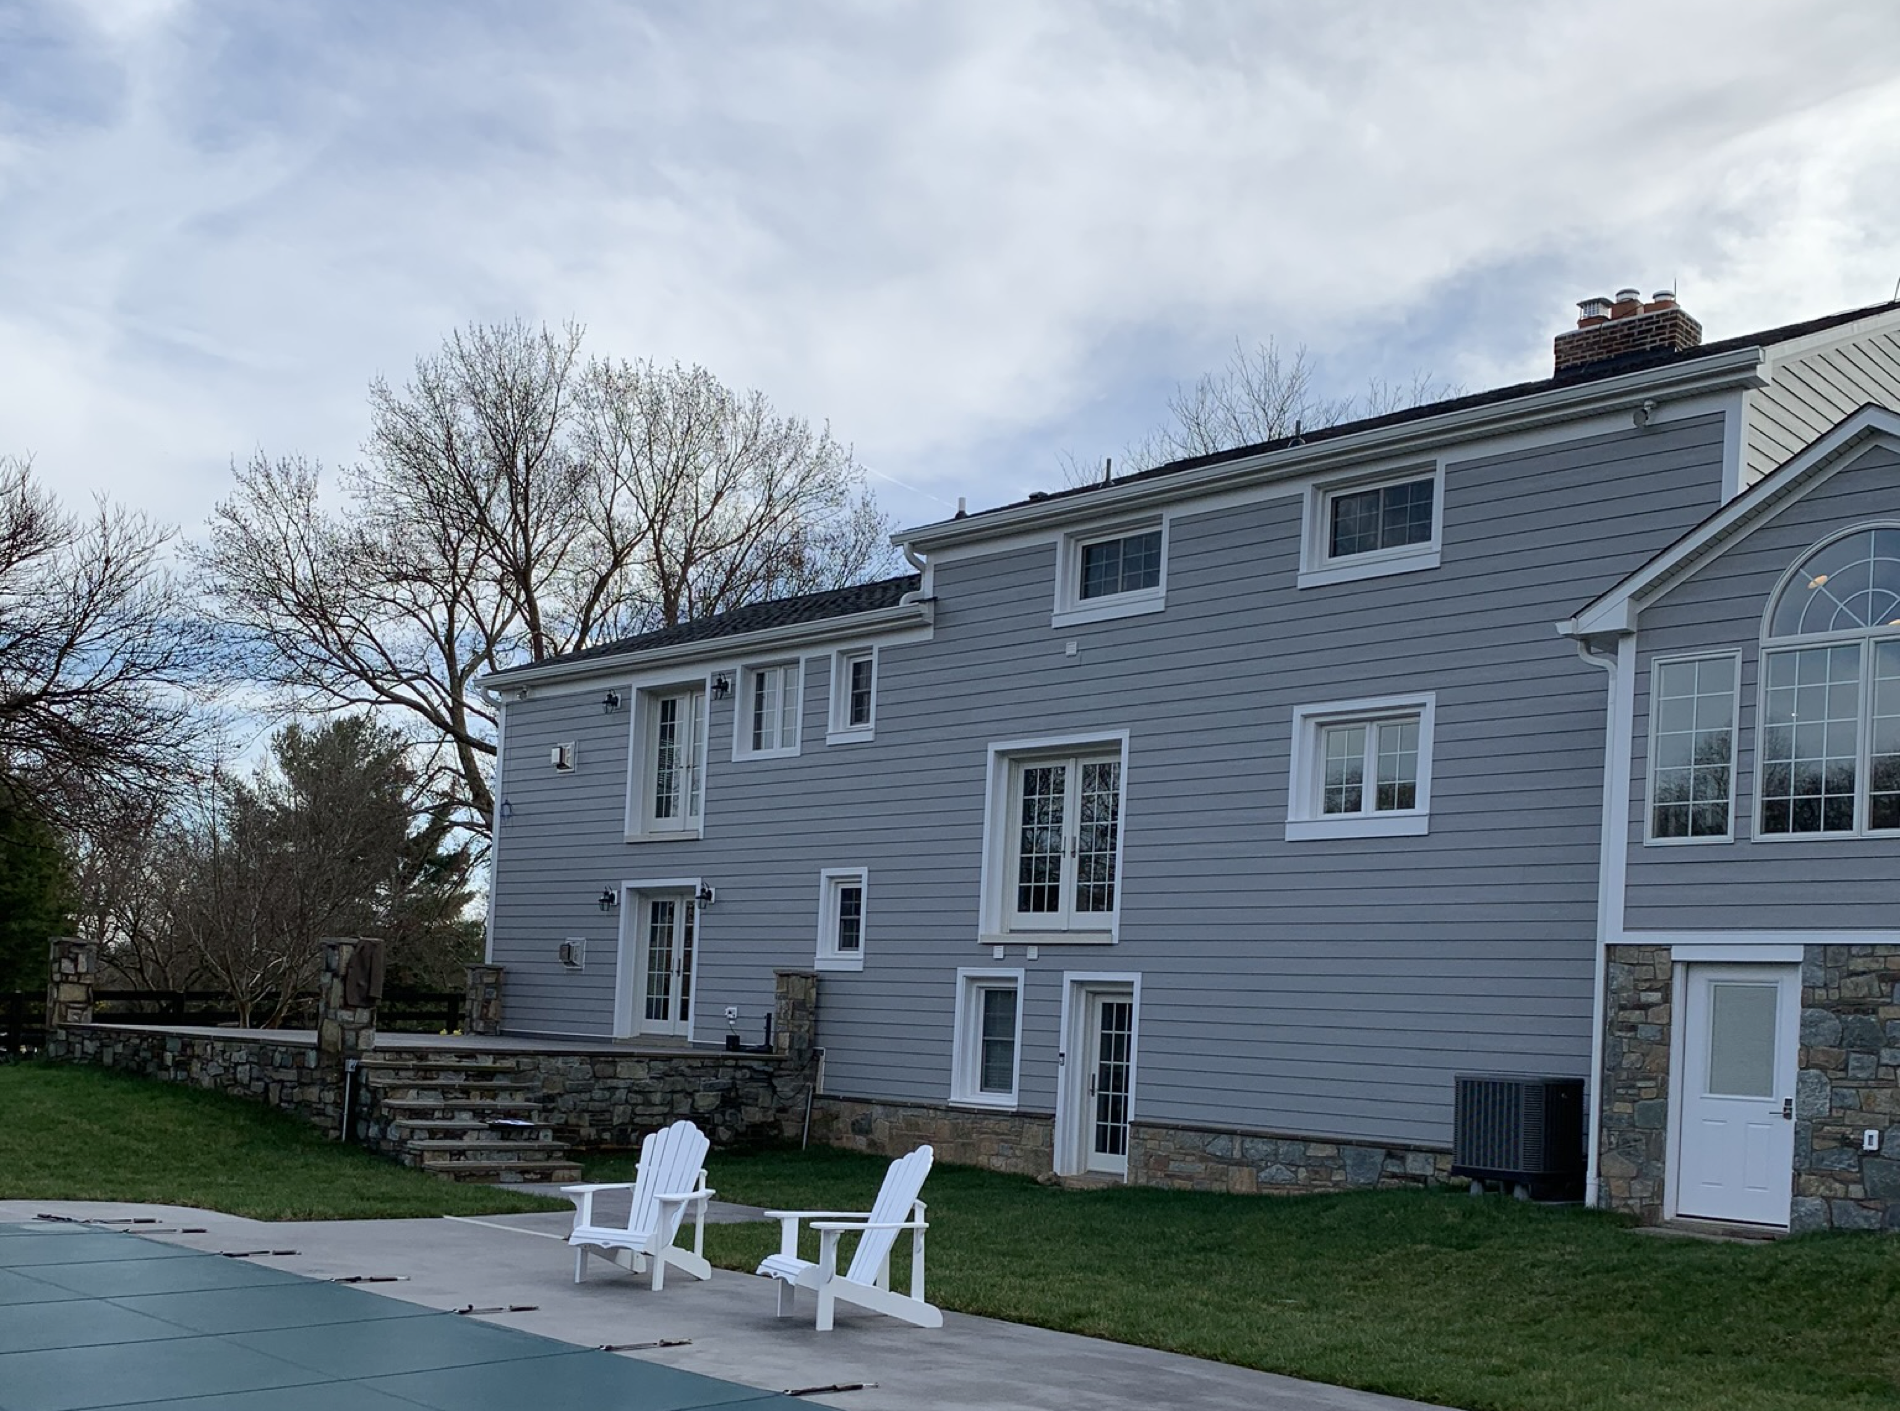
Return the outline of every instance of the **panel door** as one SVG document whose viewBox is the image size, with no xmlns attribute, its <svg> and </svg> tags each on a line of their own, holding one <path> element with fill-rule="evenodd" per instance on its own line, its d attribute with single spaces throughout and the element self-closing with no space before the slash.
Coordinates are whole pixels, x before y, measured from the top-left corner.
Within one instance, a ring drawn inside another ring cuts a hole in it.
<svg viewBox="0 0 1900 1411">
<path fill-rule="evenodd" d="M 1679 1131 L 1677 1213 L 1686 1216 L 1786 1227 L 1789 1219 L 1792 1184 L 1795 1085 L 1800 993 L 1799 967 L 1778 965 L 1694 965 L 1687 972 Z"/>
</svg>

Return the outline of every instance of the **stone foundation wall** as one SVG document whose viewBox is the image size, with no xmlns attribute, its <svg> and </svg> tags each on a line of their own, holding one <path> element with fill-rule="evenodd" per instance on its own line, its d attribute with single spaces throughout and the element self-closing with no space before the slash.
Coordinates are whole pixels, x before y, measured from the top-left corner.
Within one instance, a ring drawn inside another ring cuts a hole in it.
<svg viewBox="0 0 1900 1411">
<path fill-rule="evenodd" d="M 1808 946 L 1806 950 L 1796 1102 L 1795 1168 L 1791 1229 L 1900 1229 L 1900 945 Z M 1864 1131 L 1879 1132 L 1880 1151 L 1872 1154 L 1861 1150 Z"/>
<path fill-rule="evenodd" d="M 995 1112 L 926 1104 L 901 1104 L 862 1099 L 820 1096 L 813 1103 L 811 1140 L 826 1145 L 896 1157 L 928 1142 L 940 1161 L 975 1166 L 1006 1173 L 1039 1176 L 1053 1170 L 1053 1117 L 1048 1114 Z"/>
<path fill-rule="evenodd" d="M 646 1055 L 552 1053 L 516 1055 L 517 1069 L 536 1075 L 545 1116 L 561 1139 L 577 1148 L 620 1148 L 637 1146 L 643 1135 L 682 1117 L 694 1121 L 717 1147 L 798 1136 L 803 1119 L 811 1065 L 766 1054 L 734 1054 L 699 1051 Z"/>
<path fill-rule="evenodd" d="M 184 1034 L 145 1026 L 66 1025 L 49 1029 L 45 1053 L 48 1058 L 87 1063 L 263 1102 L 302 1118 L 335 1135 L 339 1129 L 342 1113 L 342 1072 L 322 1065 L 316 1045 L 236 1034 L 230 1037 Z"/>
<path fill-rule="evenodd" d="M 1352 1143 L 1198 1128 L 1161 1126 L 1137 1122 L 1131 1126 L 1130 1183 L 1171 1188 L 1238 1193 L 1298 1194 L 1353 1189 L 1421 1187 L 1448 1182 L 1452 1157 L 1449 1149 Z"/>
<path fill-rule="evenodd" d="M 1662 1216 L 1668 1137 L 1668 1090 L 1671 1056 L 1673 973 L 1668 946 L 1617 945 L 1609 947 L 1599 1143 L 1599 1204 L 1655 1224 Z"/>
</svg>

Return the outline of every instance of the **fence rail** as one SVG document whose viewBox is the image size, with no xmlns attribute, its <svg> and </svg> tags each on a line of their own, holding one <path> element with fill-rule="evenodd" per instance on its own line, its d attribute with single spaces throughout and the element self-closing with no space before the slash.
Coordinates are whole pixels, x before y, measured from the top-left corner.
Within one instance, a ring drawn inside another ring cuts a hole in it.
<svg viewBox="0 0 1900 1411">
<path fill-rule="evenodd" d="M 104 1023 L 188 1027 L 235 1027 L 240 1011 L 227 992 L 208 990 L 99 989 L 94 992 L 94 1018 Z M 377 1028 L 387 1032 L 457 1032 L 462 1027 L 464 992 L 390 988 L 378 1002 Z M 44 1011 L 47 997 L 43 991 L 0 993 L 0 1060 L 36 1054 L 45 1043 Z M 310 1028 L 314 1023 L 316 996 L 298 996 L 287 1012 L 284 1027 Z M 271 1014 L 276 1007 L 274 995 L 253 1006 L 253 1013 Z"/>
</svg>

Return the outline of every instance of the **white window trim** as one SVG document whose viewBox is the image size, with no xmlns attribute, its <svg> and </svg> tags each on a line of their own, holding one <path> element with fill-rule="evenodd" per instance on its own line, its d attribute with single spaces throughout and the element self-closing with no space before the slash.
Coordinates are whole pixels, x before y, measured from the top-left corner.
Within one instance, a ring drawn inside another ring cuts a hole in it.
<svg viewBox="0 0 1900 1411">
<path fill-rule="evenodd" d="M 834 745 L 867 742 L 874 738 L 879 680 L 882 666 L 879 649 L 874 645 L 841 648 L 833 652 L 831 659 L 826 745 Z M 863 726 L 848 724 L 850 700 L 848 669 L 850 661 L 867 657 L 872 663 L 870 718 Z"/>
<path fill-rule="evenodd" d="M 1900 829 L 1870 829 L 1873 684 L 1873 648 L 1880 643 L 1900 640 L 1900 632 L 1869 629 L 1774 638 L 1763 642 L 1758 653 L 1753 751 L 1753 799 L 1751 807 L 1751 842 L 1773 845 L 1808 844 L 1847 839 L 1892 839 L 1900 836 Z M 1764 833 L 1761 822 L 1765 799 L 1762 789 L 1762 739 L 1766 729 L 1766 699 L 1769 657 L 1785 652 L 1855 645 L 1861 647 L 1856 752 L 1856 783 L 1852 831 Z"/>
<path fill-rule="evenodd" d="M 711 701 L 710 676 L 643 684 L 633 689 L 633 706 L 629 713 L 629 751 L 623 838 L 628 844 L 703 838 L 709 791 L 708 769 L 710 732 L 709 715 Z M 698 762 L 700 809 L 697 819 L 679 827 L 655 828 L 650 813 L 646 752 L 652 737 L 658 697 L 695 690 L 700 693 L 701 731 Z"/>
<path fill-rule="evenodd" d="M 1413 694 L 1322 703 L 1299 706 L 1293 711 L 1288 789 L 1287 841 L 1426 835 L 1429 831 L 1430 795 L 1435 717 L 1435 691 Z M 1320 812 L 1319 770 L 1322 759 L 1318 744 L 1321 729 L 1336 724 L 1414 716 L 1419 720 L 1418 763 L 1414 809 L 1329 815 Z"/>
<path fill-rule="evenodd" d="M 979 884 L 979 920 L 977 942 L 982 945 L 1101 945 L 1118 943 L 1126 880 L 1124 857 L 1128 823 L 1129 731 L 1117 730 L 1000 742 L 989 744 L 984 809 L 984 838 Z M 1010 843 L 1008 820 L 1011 802 L 1010 773 L 1012 764 L 1021 760 L 1074 753 L 1107 753 L 1119 750 L 1121 794 L 1116 849 L 1116 910 L 1105 919 L 1106 926 L 1088 930 L 1008 930 L 1003 892 L 1009 875 L 1008 859 Z"/>
<path fill-rule="evenodd" d="M 868 932 L 868 868 L 852 868 L 825 868 L 820 873 L 817 943 L 814 966 L 821 971 L 862 972 Z M 839 893 L 841 884 L 854 884 L 860 889 L 860 918 L 859 949 L 854 953 L 840 951 L 837 946 Z"/>
<path fill-rule="evenodd" d="M 1644 805 L 1644 846 L 1649 847 L 1693 846 L 1730 843 L 1735 840 L 1735 825 L 1738 812 L 1736 792 L 1739 775 L 1738 764 L 1741 740 L 1740 706 L 1741 698 L 1742 653 L 1738 650 L 1675 654 L 1655 657 L 1648 662 L 1649 719 L 1646 751 Z M 1661 667 L 1729 657 L 1734 663 L 1734 678 L 1728 793 L 1728 826 L 1723 834 L 1676 838 L 1662 838 L 1654 835 L 1655 787 L 1658 723 L 1658 696 L 1656 685 Z"/>
<path fill-rule="evenodd" d="M 1170 517 L 1162 514 L 1069 532 L 1058 541 L 1054 611 L 1050 622 L 1054 629 L 1158 612 L 1165 608 L 1170 540 Z M 1161 558 L 1159 583 L 1154 587 L 1087 599 L 1080 597 L 1083 549 L 1093 544 L 1158 531 L 1161 535 Z"/>
<path fill-rule="evenodd" d="M 804 731 L 805 681 L 803 658 L 793 658 L 747 664 L 739 669 L 734 716 L 732 758 L 734 762 L 796 757 L 800 754 Z M 794 728 L 795 739 L 791 745 L 755 750 L 750 747 L 753 719 L 755 684 L 760 673 L 791 668 L 796 678 L 795 690 L 797 705 Z"/>
<path fill-rule="evenodd" d="M 1316 481 L 1307 489 L 1297 587 L 1302 589 L 1436 568 L 1441 562 L 1444 511 L 1445 465 L 1442 459 L 1433 464 L 1417 463 L 1339 478 Z M 1425 542 L 1335 558 L 1329 554 L 1331 504 L 1340 495 L 1425 479 L 1434 480 L 1432 536 Z"/>
<path fill-rule="evenodd" d="M 1023 969 L 959 968 L 956 973 L 956 986 L 950 1092 L 950 1103 L 961 1106 L 1014 1110 L 1019 1102 L 1024 1023 L 1025 973 Z M 1014 987 L 1016 994 L 1016 1029 L 1013 1050 L 1012 1084 L 1009 1094 L 983 1093 L 978 1087 L 977 1069 L 981 1053 L 980 1035 L 976 1031 L 982 1008 L 974 1002 L 978 990 L 1006 983 Z"/>
</svg>

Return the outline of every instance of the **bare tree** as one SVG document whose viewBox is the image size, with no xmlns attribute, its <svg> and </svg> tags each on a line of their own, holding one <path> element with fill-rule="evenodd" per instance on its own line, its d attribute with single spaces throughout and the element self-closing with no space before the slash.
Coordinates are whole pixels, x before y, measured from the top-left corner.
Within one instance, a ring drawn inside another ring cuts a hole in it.
<svg viewBox="0 0 1900 1411">
<path fill-rule="evenodd" d="M 0 457 L 0 789 L 26 799 L 52 825 L 67 832 L 110 802 L 141 797 L 177 771 L 198 734 L 189 692 L 203 671 L 210 639 L 189 595 L 161 561 L 171 531 L 101 500 L 88 520 L 68 514 L 35 482 L 27 460 Z"/>
<path fill-rule="evenodd" d="M 739 605 L 766 594 L 848 581 L 879 568 L 890 552 L 851 453 L 799 421 L 777 417 L 759 394 L 734 395 L 703 370 L 580 361 L 581 331 L 537 329 L 518 323 L 456 332 L 401 390 L 373 382 L 366 459 L 337 476 L 341 503 L 326 508 L 317 464 L 258 455 L 237 476 L 236 493 L 218 507 L 199 563 L 219 615 L 249 647 L 248 670 L 278 688 L 286 708 L 392 710 L 431 754 L 430 785 L 460 824 L 485 834 L 492 809 L 493 712 L 472 685 L 479 675 Z"/>
<path fill-rule="evenodd" d="M 1167 402 L 1168 420 L 1125 449 L 1121 464 L 1122 473 L 1133 473 L 1178 460 L 1214 454 L 1285 438 L 1300 430 L 1316 431 L 1363 417 L 1374 417 L 1457 395 L 1459 389 L 1421 373 L 1401 385 L 1373 379 L 1360 397 L 1324 395 L 1304 346 L 1283 357 L 1276 340 L 1268 339 L 1249 348 L 1238 341 L 1224 368 L 1201 375 L 1191 386 L 1178 386 Z M 1062 458 L 1065 478 L 1070 485 L 1092 484 L 1105 478 L 1100 470 L 1082 466 L 1072 455 Z"/>
</svg>

